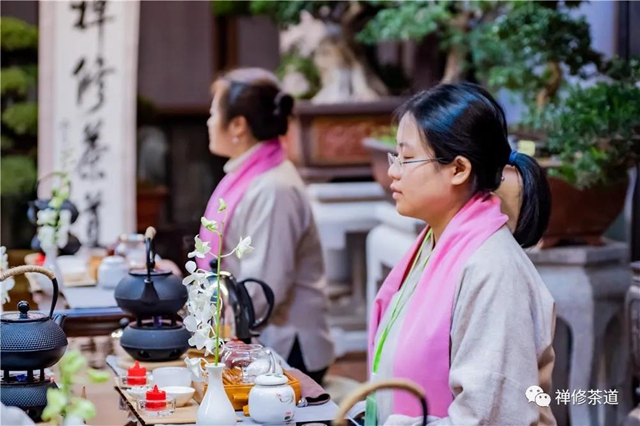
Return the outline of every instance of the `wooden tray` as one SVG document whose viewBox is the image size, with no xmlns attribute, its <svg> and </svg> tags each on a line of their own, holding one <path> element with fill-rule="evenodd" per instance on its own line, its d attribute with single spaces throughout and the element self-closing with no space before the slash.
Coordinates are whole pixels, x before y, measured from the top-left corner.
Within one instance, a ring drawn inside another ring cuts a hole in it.
<svg viewBox="0 0 640 426">
<path fill-rule="evenodd" d="M 225 391 L 235 410 L 241 412 L 248 403 L 249 393 L 254 384 L 249 384 L 241 383 L 241 373 L 229 370 L 223 370 L 223 383 Z M 296 400 L 298 402 L 301 398 L 301 388 L 299 380 L 294 376 L 284 370 L 284 374 L 289 380 L 288 384 L 293 388 Z M 193 398 L 200 403 L 202 396 L 195 394 Z M 202 395 L 206 392 L 207 384 L 205 383 Z"/>
</svg>

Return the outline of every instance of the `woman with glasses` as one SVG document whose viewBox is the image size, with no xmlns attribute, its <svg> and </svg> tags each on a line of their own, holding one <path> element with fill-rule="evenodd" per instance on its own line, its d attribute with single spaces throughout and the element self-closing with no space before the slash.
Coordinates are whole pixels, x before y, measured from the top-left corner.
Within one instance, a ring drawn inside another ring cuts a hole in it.
<svg viewBox="0 0 640 426">
<path fill-rule="evenodd" d="M 292 96 L 281 91 L 276 76 L 258 67 L 232 70 L 215 81 L 212 87 L 213 98 L 208 122 L 209 146 L 211 153 L 230 158 L 224 168 L 226 175 L 213 192 L 204 215 L 220 223 L 227 214 L 222 252 L 228 252 L 244 237 L 250 236 L 255 250 L 239 259 L 235 255 L 225 258 L 223 268 L 239 278 L 260 278 L 273 289 L 275 305 L 267 327 L 262 330 L 259 341 L 282 355 L 291 366 L 299 369 L 320 384 L 334 357 L 334 348 L 327 320 L 328 300 L 320 240 L 310 203 L 306 195 L 304 184 L 293 164 L 287 159 L 279 137 L 286 134 L 294 103 Z M 265 314 L 267 302 L 257 286 L 251 286 L 249 290 L 258 318 Z M 213 253 L 218 251 L 218 236 L 202 225 L 199 238 L 209 243 Z M 228 207 L 223 214 L 218 211 L 220 197 L 226 201 Z M 198 267 L 209 270 L 208 259 L 197 259 Z"/>
<path fill-rule="evenodd" d="M 532 158 L 509 149 L 504 112 L 487 91 L 475 85 L 465 83 L 457 85 L 442 85 L 415 96 L 401 108 L 397 140 L 398 156 L 389 155 L 393 195 L 397 210 L 402 215 L 424 220 L 428 225 L 402 260 L 391 272 L 380 289 L 372 308 L 369 338 L 369 367 L 373 381 L 395 378 L 408 378 L 425 388 L 431 424 L 466 425 L 478 424 L 511 425 L 555 424 L 546 396 L 537 393 L 549 394 L 554 358 L 552 344 L 555 324 L 554 301 L 523 249 L 537 243 L 547 226 L 550 212 L 550 192 L 543 170 Z M 366 400 L 366 424 L 411 424 L 419 422 L 421 413 L 419 401 L 405 391 L 377 392 Z M 517 169 L 521 183 L 520 209 L 512 230 L 507 225 L 508 217 L 501 212 L 500 198 L 495 195 L 508 165 Z"/>
</svg>

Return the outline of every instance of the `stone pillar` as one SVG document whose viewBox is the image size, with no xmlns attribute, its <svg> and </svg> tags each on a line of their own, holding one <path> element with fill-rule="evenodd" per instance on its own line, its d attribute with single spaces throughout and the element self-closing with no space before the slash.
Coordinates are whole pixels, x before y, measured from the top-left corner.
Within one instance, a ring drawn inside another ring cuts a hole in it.
<svg viewBox="0 0 640 426">
<path fill-rule="evenodd" d="M 627 342 L 621 330 L 624 323 L 624 299 L 630 284 L 631 276 L 628 264 L 629 247 L 626 243 L 608 242 L 603 247 L 573 246 L 527 251 L 555 300 L 557 317 L 567 323 L 570 329 L 569 392 L 586 391 L 588 397 L 590 390 L 617 390 L 617 405 L 600 403 L 591 406 L 586 402 L 582 404 L 572 404 L 568 406 L 571 425 L 599 425 L 599 416 L 604 416 L 604 424 L 618 425 L 630 410 L 631 392 L 629 360 Z M 552 408 L 555 404 L 555 391 L 561 389 L 554 389 Z"/>
</svg>

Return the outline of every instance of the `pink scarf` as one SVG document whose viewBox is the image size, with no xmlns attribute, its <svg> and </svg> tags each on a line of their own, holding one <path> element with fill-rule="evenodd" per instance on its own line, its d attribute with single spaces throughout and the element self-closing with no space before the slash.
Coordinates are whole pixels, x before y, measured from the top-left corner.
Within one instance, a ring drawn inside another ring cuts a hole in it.
<svg viewBox="0 0 640 426">
<path fill-rule="evenodd" d="M 501 213 L 499 197 L 493 196 L 475 195 L 452 219 L 437 242 L 414 293 L 406 308 L 407 312 L 397 344 L 394 349 L 393 376 L 412 380 L 423 387 L 426 393 L 429 414 L 447 418 L 448 407 L 454 399 L 449 384 L 450 354 L 450 332 L 454 297 L 457 283 L 467 260 L 486 240 L 507 222 L 507 216 Z M 376 348 L 374 341 L 379 324 L 395 293 L 399 290 L 417 250 L 424 239 L 426 228 L 401 261 L 389 274 L 376 297 L 372 310 L 369 334 L 369 364 L 371 369 Z M 422 415 L 419 402 L 413 395 L 402 391 L 393 391 L 393 413 L 416 417 Z"/>
<path fill-rule="evenodd" d="M 227 227 L 233 218 L 233 212 L 255 178 L 267 171 L 281 164 L 285 159 L 285 152 L 277 138 L 264 143 L 258 148 L 235 170 L 226 175 L 217 186 L 209 200 L 204 216 L 210 220 L 215 220 L 219 225 L 222 221 L 225 213 L 218 213 L 219 203 L 221 197 L 227 204 L 227 222 L 224 227 Z M 203 242 L 210 242 L 211 253 L 217 253 L 219 240 L 217 235 L 201 226 L 199 235 Z M 196 262 L 199 268 L 209 270 L 210 257 L 204 259 L 196 258 Z"/>
</svg>

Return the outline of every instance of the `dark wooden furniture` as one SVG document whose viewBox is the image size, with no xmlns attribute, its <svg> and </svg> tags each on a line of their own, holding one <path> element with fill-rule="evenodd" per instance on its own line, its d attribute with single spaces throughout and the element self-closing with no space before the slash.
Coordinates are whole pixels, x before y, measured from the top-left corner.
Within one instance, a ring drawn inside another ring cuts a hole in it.
<svg viewBox="0 0 640 426">
<path fill-rule="evenodd" d="M 61 310 L 55 312 L 65 314 L 66 318 L 63 324 L 63 329 L 68 337 L 89 337 L 110 335 L 114 331 L 121 328 L 120 321 L 123 319 L 133 320 L 133 316 L 125 313 L 118 307 L 111 308 L 85 308 Z"/>
</svg>

